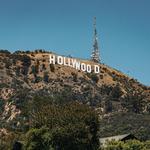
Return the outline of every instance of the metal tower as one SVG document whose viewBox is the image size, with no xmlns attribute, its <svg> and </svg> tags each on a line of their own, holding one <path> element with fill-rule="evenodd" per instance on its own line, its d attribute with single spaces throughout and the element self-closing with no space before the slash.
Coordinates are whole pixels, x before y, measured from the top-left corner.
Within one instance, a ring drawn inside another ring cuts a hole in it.
<svg viewBox="0 0 150 150">
<path fill-rule="evenodd" d="M 93 48 L 91 56 L 91 60 L 95 62 L 100 63 L 100 58 L 99 54 L 100 56 L 99 51 L 98 40 L 96 26 L 96 17 L 94 17 L 94 37 L 93 44 Z"/>
</svg>

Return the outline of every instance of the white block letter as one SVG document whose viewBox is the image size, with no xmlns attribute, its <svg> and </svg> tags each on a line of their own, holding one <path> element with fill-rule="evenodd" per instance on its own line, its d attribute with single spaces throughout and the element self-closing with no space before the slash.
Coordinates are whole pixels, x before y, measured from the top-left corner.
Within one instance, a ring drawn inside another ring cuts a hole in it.
<svg viewBox="0 0 150 150">
<path fill-rule="evenodd" d="M 64 65 L 67 66 L 68 65 L 65 57 L 64 58 Z"/>
<path fill-rule="evenodd" d="M 86 71 L 86 64 L 85 63 L 81 63 L 81 69 L 82 71 Z"/>
<path fill-rule="evenodd" d="M 49 55 L 49 63 L 51 64 L 55 64 L 55 55 Z"/>
<path fill-rule="evenodd" d="M 76 61 L 76 69 L 80 70 L 80 62 L 78 61 Z"/>
<path fill-rule="evenodd" d="M 71 59 L 73 69 L 74 67 L 75 69 L 76 63 L 76 59 Z"/>
<path fill-rule="evenodd" d="M 94 72 L 96 73 L 100 73 L 100 67 L 98 65 L 94 65 Z"/>
<path fill-rule="evenodd" d="M 63 57 L 61 56 L 57 56 L 57 63 L 61 65 L 63 64 Z"/>
<path fill-rule="evenodd" d="M 91 73 L 91 69 L 92 71 L 91 66 L 92 65 L 87 65 L 87 72 L 90 73 Z"/>
</svg>

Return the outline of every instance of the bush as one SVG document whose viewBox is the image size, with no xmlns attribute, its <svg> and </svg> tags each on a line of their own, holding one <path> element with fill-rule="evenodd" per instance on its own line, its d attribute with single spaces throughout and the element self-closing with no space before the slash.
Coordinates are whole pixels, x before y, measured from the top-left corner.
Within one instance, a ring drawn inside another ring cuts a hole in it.
<svg viewBox="0 0 150 150">
<path fill-rule="evenodd" d="M 71 74 L 73 78 L 73 81 L 76 82 L 77 82 L 78 77 L 77 73 L 72 72 Z"/>
<path fill-rule="evenodd" d="M 92 79 L 92 82 L 93 80 L 96 84 L 99 80 L 99 76 L 98 78 L 97 74 L 93 73 L 88 73 L 87 76 Z"/>
<path fill-rule="evenodd" d="M 35 76 L 35 78 L 34 83 L 38 83 L 42 81 L 43 80 L 42 77 L 38 76 Z"/>
<path fill-rule="evenodd" d="M 0 50 L 0 53 L 9 54 L 7 55 L 12 54 L 7 50 Z"/>
<path fill-rule="evenodd" d="M 10 67 L 11 65 L 12 67 L 12 64 L 10 60 L 6 59 L 5 62 L 5 66 L 8 70 Z"/>
<path fill-rule="evenodd" d="M 3 112 L 4 108 L 4 104 L 5 104 L 3 99 L 0 99 L 0 114 Z"/>
<path fill-rule="evenodd" d="M 16 67 L 16 72 L 15 70 L 16 76 L 18 76 L 20 75 L 20 67 L 18 67 L 20 66 Z"/>
<path fill-rule="evenodd" d="M 55 69 L 54 64 L 50 64 L 50 68 L 51 72 L 55 72 Z"/>
<path fill-rule="evenodd" d="M 119 99 L 123 94 L 123 93 L 119 84 L 118 84 L 114 86 L 112 90 L 111 95 L 113 100 L 119 100 Z"/>
<path fill-rule="evenodd" d="M 44 82 L 48 83 L 49 81 L 49 77 L 48 72 L 44 72 L 44 74 L 43 78 Z"/>
<path fill-rule="evenodd" d="M 150 145 L 149 146 L 149 142 L 141 142 L 137 140 L 130 140 L 125 142 L 121 141 L 113 141 L 115 140 L 111 141 L 108 142 L 106 147 L 101 150 L 147 150 L 147 149 Z"/>
<path fill-rule="evenodd" d="M 19 139 L 20 134 L 15 133 L 11 132 L 9 132 L 9 133 L 5 135 L 5 134 L 2 135 L 1 133 L 0 144 L 0 150 L 12 150 L 13 144 L 17 139 Z"/>
<path fill-rule="evenodd" d="M 43 127 L 39 129 L 30 129 L 26 135 L 25 148 L 25 149 L 30 150 L 53 150 L 52 147 L 52 140 L 51 138 L 52 136 L 48 128 L 44 127 Z"/>
<path fill-rule="evenodd" d="M 23 67 L 24 66 L 29 67 L 31 65 L 31 61 L 30 57 L 26 55 L 22 55 L 21 59 Z"/>
</svg>

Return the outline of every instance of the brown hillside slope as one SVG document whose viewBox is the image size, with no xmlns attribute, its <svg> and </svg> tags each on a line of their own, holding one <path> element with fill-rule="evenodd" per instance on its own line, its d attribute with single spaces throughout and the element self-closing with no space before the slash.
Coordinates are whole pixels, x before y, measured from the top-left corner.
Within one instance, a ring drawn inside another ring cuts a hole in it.
<svg viewBox="0 0 150 150">
<path fill-rule="evenodd" d="M 4 122 L 4 126 L 6 126 L 6 122 L 11 125 L 11 127 L 17 128 L 21 128 L 28 123 L 28 118 L 27 113 L 28 109 L 27 106 L 29 105 L 30 101 L 35 95 L 48 96 L 57 95 L 60 93 L 63 101 L 76 100 L 94 107 L 98 110 L 101 115 L 108 115 L 111 113 L 119 112 L 123 112 L 146 113 L 150 113 L 150 88 L 141 84 L 136 80 L 106 65 L 102 64 L 98 64 L 100 67 L 100 74 L 88 73 L 66 66 L 55 64 L 57 65 L 49 65 L 49 54 L 53 54 L 50 52 L 37 51 L 33 52 L 19 53 L 21 52 L 10 54 L 12 53 L 0 52 L 0 98 L 1 104 L 0 117 L 0 121 Z M 76 59 L 87 64 L 94 65 L 94 63 L 88 60 Z"/>
</svg>

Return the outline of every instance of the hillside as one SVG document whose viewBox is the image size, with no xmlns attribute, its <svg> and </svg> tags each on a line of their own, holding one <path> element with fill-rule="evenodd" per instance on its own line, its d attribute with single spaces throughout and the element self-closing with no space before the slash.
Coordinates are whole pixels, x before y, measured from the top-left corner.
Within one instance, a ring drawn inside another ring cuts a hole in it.
<svg viewBox="0 0 150 150">
<path fill-rule="evenodd" d="M 100 66 L 100 74 L 91 73 L 87 73 L 67 66 L 56 64 L 49 64 L 49 54 L 52 54 L 52 52 L 48 52 L 41 50 L 37 50 L 33 52 L 19 52 L 11 53 L 7 51 L 2 51 L 1 49 L 0 54 L 0 123 L 0 128 L 2 133 L 10 131 L 23 131 L 28 128 L 29 122 L 29 117 L 28 110 L 29 112 L 30 103 L 35 96 L 50 97 L 59 97 L 59 103 L 66 103 L 70 101 L 77 101 L 95 108 L 98 112 L 101 120 L 101 130 L 100 132 L 101 136 L 106 136 L 111 134 L 115 134 L 123 132 L 136 132 L 138 128 L 143 129 L 146 127 L 150 120 L 147 121 L 147 124 L 142 125 L 141 123 L 137 123 L 136 128 L 128 128 L 128 124 L 132 119 L 127 123 L 124 128 L 116 130 L 116 132 L 113 131 L 116 123 L 118 122 L 116 118 L 122 119 L 119 114 L 124 114 L 125 117 L 130 113 L 131 118 L 139 115 L 143 116 L 133 120 L 133 125 L 138 119 L 144 120 L 145 116 L 149 116 L 150 110 L 150 88 L 140 83 L 136 80 L 126 75 L 121 72 L 110 67 L 104 64 L 96 64 Z M 95 65 L 89 60 L 76 59 L 87 64 Z M 144 129 L 145 133 L 148 130 Z M 104 122 L 108 124 L 106 126 Z M 112 133 L 108 132 L 111 131 Z"/>
</svg>

